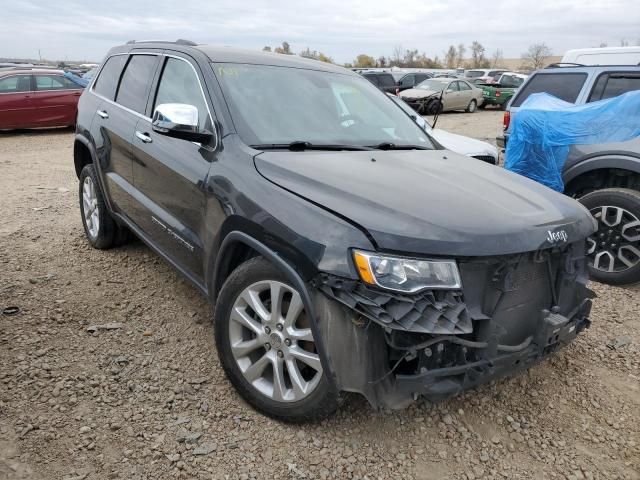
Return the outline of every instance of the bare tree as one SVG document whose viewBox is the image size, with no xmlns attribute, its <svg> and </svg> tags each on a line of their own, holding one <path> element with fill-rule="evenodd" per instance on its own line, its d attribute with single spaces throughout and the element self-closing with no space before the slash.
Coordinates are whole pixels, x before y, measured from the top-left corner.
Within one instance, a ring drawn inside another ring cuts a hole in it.
<svg viewBox="0 0 640 480">
<path fill-rule="evenodd" d="M 466 50 L 464 44 L 460 43 L 457 47 L 457 62 L 456 62 L 458 67 L 463 66 L 465 58 Z"/>
<path fill-rule="evenodd" d="M 544 42 L 542 43 L 534 44 L 529 47 L 528 51 L 522 54 L 523 65 L 526 69 L 533 70 L 539 69 L 545 66 L 546 61 L 552 54 L 551 50 Z"/>
<path fill-rule="evenodd" d="M 491 60 L 491 68 L 495 68 L 501 66 L 504 60 L 503 52 L 502 49 L 496 49 L 492 55 Z"/>
<path fill-rule="evenodd" d="M 392 55 L 390 63 L 392 65 L 400 65 L 402 62 L 404 53 L 402 45 L 398 44 L 393 47 Z"/>
<path fill-rule="evenodd" d="M 288 42 L 284 41 L 281 47 L 276 47 L 274 51 L 277 53 L 290 55 L 293 54 L 290 49 L 290 46 Z"/>
<path fill-rule="evenodd" d="M 387 60 L 385 56 L 383 55 L 379 57 L 377 61 L 377 66 L 383 68 L 387 66 Z"/>
<path fill-rule="evenodd" d="M 457 67 L 457 51 L 455 46 L 454 45 L 450 45 L 444 55 L 444 62 L 446 66 L 446 67 L 452 69 Z"/>
<path fill-rule="evenodd" d="M 266 46 L 261 49 L 265 52 L 272 52 L 272 48 L 270 46 Z"/>
<path fill-rule="evenodd" d="M 473 41 L 470 47 L 471 51 L 472 68 L 479 68 L 486 67 L 487 61 L 485 57 L 485 47 L 481 43 L 477 41 Z"/>
</svg>

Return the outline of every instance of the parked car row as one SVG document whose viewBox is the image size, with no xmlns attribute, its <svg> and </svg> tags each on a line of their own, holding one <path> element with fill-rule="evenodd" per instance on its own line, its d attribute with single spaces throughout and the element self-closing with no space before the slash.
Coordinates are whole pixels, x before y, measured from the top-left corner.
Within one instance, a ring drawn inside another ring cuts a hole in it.
<svg viewBox="0 0 640 480">
<path fill-rule="evenodd" d="M 594 278 L 607 283 L 632 283 L 640 281 L 640 137 L 624 142 L 581 145 L 572 145 L 562 170 L 562 179 L 565 186 L 564 193 L 585 203 L 598 221 L 599 229 L 589 240 L 589 261 L 591 274 Z M 640 66 L 568 66 L 542 69 L 532 74 L 516 92 L 505 111 L 503 125 L 504 133 L 496 139 L 500 147 L 507 145 L 513 123 L 521 106 L 534 93 L 547 93 L 567 102 L 580 105 L 616 97 L 630 91 L 640 90 Z"/>
<path fill-rule="evenodd" d="M 0 130 L 7 129 L 67 126 L 75 125 L 78 100 L 83 90 L 82 86 L 66 77 L 62 70 L 12 68 L 0 71 Z"/>
</svg>

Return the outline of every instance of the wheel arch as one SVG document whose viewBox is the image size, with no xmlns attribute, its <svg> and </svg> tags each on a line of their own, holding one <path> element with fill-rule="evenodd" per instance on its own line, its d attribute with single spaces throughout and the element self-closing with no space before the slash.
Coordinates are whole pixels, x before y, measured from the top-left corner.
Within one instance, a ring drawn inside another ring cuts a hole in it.
<svg viewBox="0 0 640 480">
<path fill-rule="evenodd" d="M 95 158 L 95 154 L 88 139 L 82 135 L 79 134 L 75 136 L 73 154 L 75 171 L 78 178 L 80 178 L 80 174 L 85 165 L 92 163 L 96 164 Z"/>
<path fill-rule="evenodd" d="M 627 188 L 640 191 L 640 158 L 621 156 L 594 157 L 586 159 L 572 166 L 563 173 L 566 194 L 575 197 L 580 197 L 592 191 L 611 187 Z"/>
<path fill-rule="evenodd" d="M 253 255 L 260 255 L 266 259 L 282 272 L 295 289 L 299 291 L 310 320 L 312 330 L 322 365 L 334 386 L 336 385 L 336 377 L 328 358 L 327 351 L 319 324 L 314 300 L 306 282 L 298 271 L 284 257 L 267 245 L 253 236 L 241 230 L 232 230 L 222 239 L 214 266 L 211 283 L 209 287 L 209 294 L 214 303 L 225 280 L 235 267 L 231 267 L 235 262 L 239 262 L 236 266 L 252 256 L 243 259 L 237 256 L 243 252 Z M 234 260 L 224 260 L 228 256 Z"/>
</svg>

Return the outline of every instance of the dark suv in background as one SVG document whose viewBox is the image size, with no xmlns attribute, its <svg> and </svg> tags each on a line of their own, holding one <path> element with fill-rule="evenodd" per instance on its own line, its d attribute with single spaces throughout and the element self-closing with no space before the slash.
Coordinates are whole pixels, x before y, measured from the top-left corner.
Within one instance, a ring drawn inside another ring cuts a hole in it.
<svg viewBox="0 0 640 480">
<path fill-rule="evenodd" d="M 565 345 L 588 325 L 592 294 L 586 287 L 585 238 L 593 232 L 594 222 L 586 210 L 576 202 L 527 179 L 485 163 L 442 149 L 395 103 L 358 74 L 333 65 L 300 57 L 204 46 L 182 41 L 131 43 L 112 49 L 80 101 L 74 150 L 82 220 L 88 241 L 98 249 L 124 242 L 131 231 L 193 283 L 215 305 L 214 326 L 217 351 L 226 374 L 241 395 L 256 408 L 277 418 L 300 421 L 332 414 L 342 391 L 362 393 L 374 407 L 403 407 L 418 394 L 437 401 L 499 376 L 525 369 Z"/>
<path fill-rule="evenodd" d="M 591 276 L 598 280 L 614 284 L 626 284 L 640 282 L 640 137 L 629 141 L 594 145 L 573 145 L 563 168 L 564 193 L 581 201 L 591 212 L 598 222 L 599 229 L 588 241 L 588 252 Z M 578 105 L 615 97 L 634 90 L 640 90 L 640 66 L 565 66 L 559 65 L 537 71 L 529 77 L 513 97 L 504 115 L 504 136 L 498 137 L 497 144 L 504 148 L 509 136 L 511 122 L 523 102 L 533 93 L 545 92 L 561 99 Z"/>
</svg>

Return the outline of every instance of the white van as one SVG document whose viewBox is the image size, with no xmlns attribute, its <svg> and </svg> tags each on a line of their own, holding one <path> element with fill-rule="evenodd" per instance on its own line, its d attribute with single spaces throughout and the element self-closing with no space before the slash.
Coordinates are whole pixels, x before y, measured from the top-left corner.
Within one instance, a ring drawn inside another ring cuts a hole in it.
<svg viewBox="0 0 640 480">
<path fill-rule="evenodd" d="M 640 46 L 631 46 L 627 47 L 612 47 L 590 48 L 568 50 L 562 58 L 561 63 L 573 63 L 583 65 L 640 65 Z"/>
</svg>

